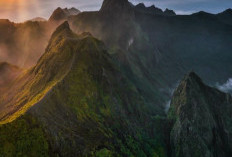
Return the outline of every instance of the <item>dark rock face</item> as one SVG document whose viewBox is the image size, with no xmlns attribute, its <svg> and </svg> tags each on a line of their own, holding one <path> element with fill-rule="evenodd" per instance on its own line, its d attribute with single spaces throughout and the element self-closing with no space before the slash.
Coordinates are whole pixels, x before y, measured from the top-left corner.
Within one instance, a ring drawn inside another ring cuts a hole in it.
<svg viewBox="0 0 232 157">
<path fill-rule="evenodd" d="M 171 137 L 172 155 L 174 157 L 227 157 L 231 156 L 232 145 L 231 144 L 232 122 L 231 118 L 232 112 L 232 99 L 230 95 L 219 91 L 216 89 L 206 86 L 202 81 L 196 74 L 192 72 L 186 76 L 179 86 L 175 92 L 171 103 L 171 107 L 169 113 L 169 118 L 174 121 L 174 125 L 170 137 Z"/>
<path fill-rule="evenodd" d="M 149 7 L 147 7 L 142 3 L 140 3 L 134 7 L 136 11 L 138 11 L 144 13 L 156 15 L 161 15 L 170 16 L 174 16 L 176 15 L 174 11 L 172 10 L 167 9 L 164 11 L 161 9 L 153 5 Z"/>
<path fill-rule="evenodd" d="M 218 18 L 218 19 L 227 24 L 232 25 L 232 9 L 228 9 L 216 15 Z"/>
<path fill-rule="evenodd" d="M 131 8 L 132 7 L 131 2 L 130 4 L 128 0 L 104 0 L 101 8 L 100 11 L 107 12 L 111 11 L 118 12 L 123 11 L 121 10 L 125 11 Z"/>
<path fill-rule="evenodd" d="M 58 7 L 53 13 L 49 19 L 49 21 L 61 21 L 66 19 L 70 16 L 72 15 L 76 15 L 80 13 L 80 11 L 78 9 L 74 8 L 69 8 L 71 9 L 66 8 L 62 9 L 63 8 Z"/>
<path fill-rule="evenodd" d="M 172 10 L 167 9 L 164 11 L 164 15 L 169 16 L 175 16 L 177 14 Z"/>
<path fill-rule="evenodd" d="M 53 20 L 62 20 L 67 17 L 66 16 L 66 15 L 63 9 L 59 7 L 59 8 L 56 9 L 53 13 L 49 19 L 50 21 Z"/>
</svg>

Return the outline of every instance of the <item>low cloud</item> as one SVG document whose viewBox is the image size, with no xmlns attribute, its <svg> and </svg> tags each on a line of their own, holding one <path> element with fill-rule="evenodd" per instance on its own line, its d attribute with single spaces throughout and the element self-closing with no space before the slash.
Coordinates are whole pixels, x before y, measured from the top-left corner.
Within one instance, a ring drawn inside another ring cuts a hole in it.
<svg viewBox="0 0 232 157">
<path fill-rule="evenodd" d="M 221 84 L 217 84 L 216 87 L 221 91 L 232 94 L 232 78 L 228 79 L 229 80 L 225 83 L 220 85 Z"/>
</svg>

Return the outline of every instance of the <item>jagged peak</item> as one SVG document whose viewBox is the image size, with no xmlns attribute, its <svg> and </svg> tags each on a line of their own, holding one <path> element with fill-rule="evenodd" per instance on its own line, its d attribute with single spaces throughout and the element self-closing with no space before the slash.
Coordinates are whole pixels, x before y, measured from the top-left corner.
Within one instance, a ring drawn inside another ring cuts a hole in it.
<svg viewBox="0 0 232 157">
<path fill-rule="evenodd" d="M 174 16 L 177 14 L 172 10 L 168 9 L 168 8 L 164 11 L 161 9 L 155 6 L 154 4 L 148 7 L 145 6 L 144 3 L 139 3 L 139 4 L 135 6 L 135 9 L 142 12 L 153 14 L 160 15 L 170 16 Z"/>
<path fill-rule="evenodd" d="M 156 8 L 156 6 L 154 4 L 149 7 L 147 8 Z"/>
<path fill-rule="evenodd" d="M 132 5 L 128 0 L 104 0 L 101 8 L 100 11 L 111 11 L 116 12 L 114 11 L 120 12 L 120 11 L 128 9 L 128 10 L 131 9 Z"/>
<path fill-rule="evenodd" d="M 167 8 L 166 8 L 164 12 L 165 15 L 173 16 L 177 15 L 176 14 L 174 11 Z"/>
<path fill-rule="evenodd" d="M 224 11 L 218 14 L 219 15 L 232 15 L 232 9 L 230 8 L 228 9 L 227 9 Z"/>
<path fill-rule="evenodd" d="M 62 33 L 64 35 L 72 34 L 72 32 L 70 28 L 69 24 L 66 20 L 65 22 L 61 24 L 61 25 L 57 27 L 52 36 L 52 38 L 58 34 Z"/>
<path fill-rule="evenodd" d="M 77 9 L 73 7 L 69 9 L 70 8 L 66 8 L 62 9 L 61 7 L 58 7 L 58 8 L 54 10 L 54 11 L 49 19 L 49 21 L 58 21 L 63 20 L 68 17 L 72 15 L 76 15 L 80 13 L 80 10 Z"/>
<path fill-rule="evenodd" d="M 193 71 L 192 71 L 188 73 L 184 78 L 182 82 L 184 82 L 190 85 L 192 85 L 192 83 L 201 83 L 202 85 L 202 81 L 200 77 Z"/>
<path fill-rule="evenodd" d="M 177 88 L 175 93 L 178 93 L 179 96 L 179 93 L 183 93 L 187 94 L 188 93 L 192 93 L 192 91 L 197 90 L 200 88 L 205 87 L 205 86 L 202 80 L 201 79 L 195 72 L 192 71 L 187 74 L 185 76 L 179 84 L 178 88 Z"/>
<path fill-rule="evenodd" d="M 62 29 L 69 29 L 70 31 L 70 27 L 68 21 L 66 21 L 62 23 L 57 29 L 57 30 Z"/>
<path fill-rule="evenodd" d="M 138 4 L 134 7 L 142 8 L 146 8 L 145 4 L 144 3 L 140 3 Z"/>
<path fill-rule="evenodd" d="M 199 11 L 199 12 L 194 13 L 191 15 L 200 16 L 212 16 L 213 14 L 203 11 Z"/>
<path fill-rule="evenodd" d="M 56 9 L 55 9 L 51 16 L 50 15 L 49 21 L 54 21 L 55 19 L 55 21 L 64 19 L 66 16 L 66 15 L 63 9 L 59 7 Z"/>
<path fill-rule="evenodd" d="M 187 99 L 193 97 L 193 95 L 197 93 L 197 94 L 201 93 L 206 86 L 204 84 L 201 79 L 195 72 L 192 71 L 187 74 L 186 74 L 182 80 L 179 84 L 173 95 L 172 100 L 171 107 L 169 111 L 170 116 L 173 117 L 173 109 L 176 108 L 176 110 L 179 106 L 183 106 L 186 103 Z"/>
</svg>

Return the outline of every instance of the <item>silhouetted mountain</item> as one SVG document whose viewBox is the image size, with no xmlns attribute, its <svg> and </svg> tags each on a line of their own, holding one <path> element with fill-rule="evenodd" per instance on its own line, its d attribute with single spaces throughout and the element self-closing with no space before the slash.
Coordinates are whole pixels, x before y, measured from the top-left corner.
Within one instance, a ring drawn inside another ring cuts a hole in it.
<svg viewBox="0 0 232 157">
<path fill-rule="evenodd" d="M 139 3 L 139 4 L 135 6 L 135 9 L 138 11 L 146 13 L 154 14 L 158 14 L 159 15 L 163 14 L 163 13 L 162 9 L 158 8 L 157 8 L 153 5 L 149 7 L 146 7 L 143 3 Z"/>
<path fill-rule="evenodd" d="M 163 15 L 170 16 L 174 16 L 176 15 L 174 11 L 172 10 L 167 9 L 164 11 L 161 10 L 163 9 L 158 8 L 153 5 L 149 7 L 146 7 L 143 3 L 139 3 L 139 4 L 135 6 L 135 10 L 140 12 L 145 13 L 156 15 Z"/>
<path fill-rule="evenodd" d="M 58 7 L 52 14 L 49 19 L 49 21 L 57 21 L 57 22 L 65 20 L 70 16 L 79 14 L 81 12 L 75 8 L 69 8 L 71 9 L 66 8 L 62 9 L 63 8 Z"/>
<path fill-rule="evenodd" d="M 123 11 L 123 12 L 126 11 L 130 10 L 132 8 L 132 4 L 127 0 L 104 0 L 101 8 L 100 11 L 105 12 L 115 12 L 115 13 Z"/>
<path fill-rule="evenodd" d="M 165 9 L 164 14 L 164 15 L 169 16 L 175 16 L 176 14 L 173 10 Z"/>
<path fill-rule="evenodd" d="M 231 119 L 232 109 L 232 97 L 228 94 L 223 93 L 216 89 L 206 86 L 202 81 L 196 74 L 192 72 L 186 76 L 182 81 L 179 86 L 176 90 L 172 99 L 171 108 L 169 112 L 169 118 L 174 121 L 174 126 L 171 132 L 172 156 L 181 157 L 187 157 L 185 156 L 194 157 L 203 157 L 208 156 L 227 157 L 231 155 L 232 146 L 231 143 L 232 139 L 230 135 L 231 135 L 232 131 L 231 127 L 232 125 Z"/>
<path fill-rule="evenodd" d="M 228 9 L 223 12 L 218 14 L 217 13 L 217 17 L 222 21 L 225 23 L 232 25 L 232 9 Z"/>
</svg>

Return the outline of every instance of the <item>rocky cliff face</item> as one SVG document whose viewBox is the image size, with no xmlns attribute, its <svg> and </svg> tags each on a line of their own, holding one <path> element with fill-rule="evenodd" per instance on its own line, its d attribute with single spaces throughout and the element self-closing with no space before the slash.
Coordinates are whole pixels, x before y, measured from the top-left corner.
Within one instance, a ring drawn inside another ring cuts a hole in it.
<svg viewBox="0 0 232 157">
<path fill-rule="evenodd" d="M 136 11 L 148 14 L 155 15 L 159 15 L 163 16 L 161 15 L 168 16 L 174 16 L 176 15 L 174 11 L 172 10 L 167 9 L 164 11 L 161 9 L 153 5 L 149 7 L 147 7 L 143 4 L 145 3 L 140 3 L 135 6 L 134 7 Z"/>
<path fill-rule="evenodd" d="M 179 86 L 176 90 L 173 96 L 169 113 L 169 117 L 174 123 L 173 129 L 172 129 L 170 137 L 171 137 L 172 155 L 174 157 L 227 157 L 231 156 L 232 145 L 231 144 L 232 122 L 231 118 L 232 112 L 232 99 L 229 94 L 223 93 L 216 89 L 206 86 L 202 81 L 196 74 L 192 72 L 186 76 L 181 82 Z"/>
<path fill-rule="evenodd" d="M 61 22 L 65 20 L 67 20 L 68 17 L 73 15 L 77 15 L 81 12 L 77 9 L 75 8 L 69 8 L 71 9 L 66 8 L 62 9 L 63 8 L 58 7 L 52 14 L 49 19 L 49 21 L 54 22 Z"/>
</svg>

